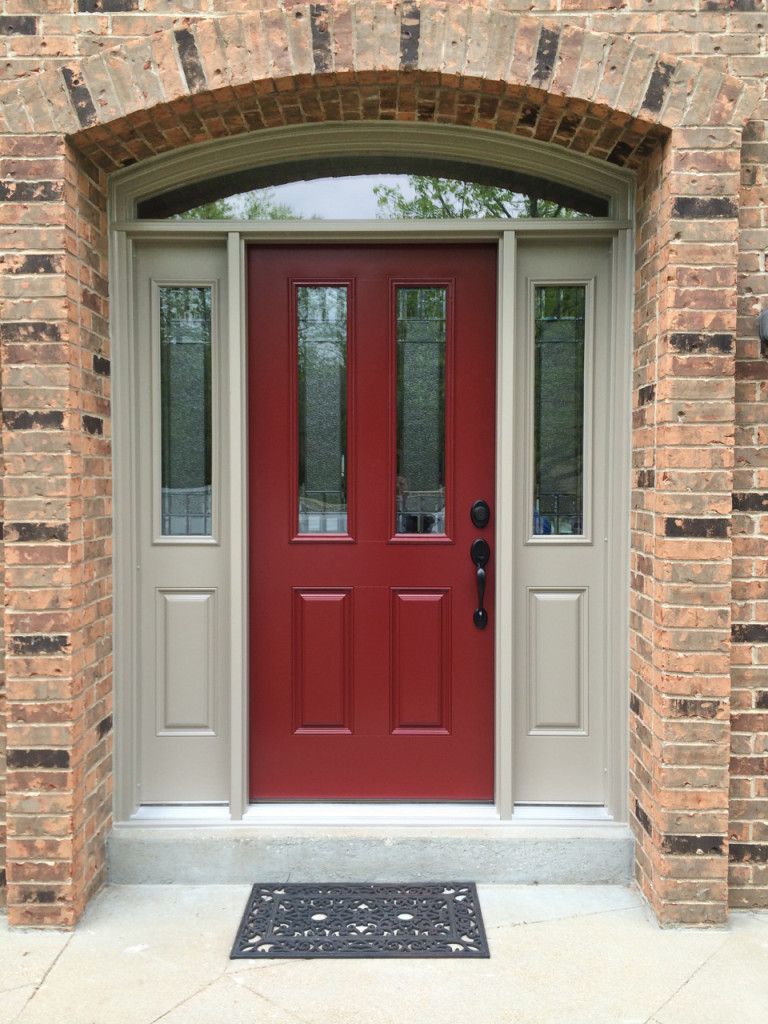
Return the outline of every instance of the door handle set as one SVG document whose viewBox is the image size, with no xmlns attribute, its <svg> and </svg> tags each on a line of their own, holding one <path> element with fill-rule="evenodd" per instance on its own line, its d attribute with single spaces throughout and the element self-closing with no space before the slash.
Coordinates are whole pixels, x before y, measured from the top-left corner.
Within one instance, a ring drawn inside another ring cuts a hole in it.
<svg viewBox="0 0 768 1024">
<path fill-rule="evenodd" d="M 470 551 L 472 561 L 476 567 L 477 606 L 473 614 L 473 621 L 476 628 L 482 630 L 486 628 L 488 621 L 488 614 L 484 606 L 484 599 L 486 584 L 486 566 L 490 557 L 490 548 L 487 541 L 482 538 L 477 538 L 472 543 Z"/>
<path fill-rule="evenodd" d="M 475 568 L 475 572 L 477 591 L 477 606 L 473 613 L 473 621 L 476 628 L 483 631 L 488 623 L 488 613 L 484 606 L 484 602 L 487 576 L 486 567 L 489 561 L 491 552 L 488 542 L 483 538 L 476 538 L 472 543 L 470 549 L 470 556 Z M 483 500 L 477 500 L 470 509 L 470 518 L 475 527 L 481 529 L 486 527 L 490 520 L 490 508 L 487 502 Z"/>
</svg>

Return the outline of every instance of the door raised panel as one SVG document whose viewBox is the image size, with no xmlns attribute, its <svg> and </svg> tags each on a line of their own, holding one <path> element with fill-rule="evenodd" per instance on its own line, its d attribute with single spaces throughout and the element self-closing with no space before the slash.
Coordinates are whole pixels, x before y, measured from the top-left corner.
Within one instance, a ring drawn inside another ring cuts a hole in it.
<svg viewBox="0 0 768 1024">
<path fill-rule="evenodd" d="M 157 589 L 156 594 L 157 643 L 156 648 L 156 715 L 158 735 L 200 733 L 211 735 L 215 732 L 215 696 L 214 667 L 216 663 L 216 590 L 186 591 Z"/>
<path fill-rule="evenodd" d="M 352 670 L 352 594 L 350 590 L 297 590 L 293 590 L 293 686 L 294 732 L 318 731 L 325 732 L 351 732 Z"/>
<path fill-rule="evenodd" d="M 392 647 L 391 671 L 392 717 L 392 732 L 402 732 L 412 730 L 450 732 L 450 592 L 446 590 L 418 591 L 394 590 L 391 595 Z"/>
<path fill-rule="evenodd" d="M 585 590 L 528 590 L 529 684 L 529 730 L 530 734 L 553 733 L 587 734 L 588 730 L 586 690 L 587 668 L 587 594 Z"/>
</svg>

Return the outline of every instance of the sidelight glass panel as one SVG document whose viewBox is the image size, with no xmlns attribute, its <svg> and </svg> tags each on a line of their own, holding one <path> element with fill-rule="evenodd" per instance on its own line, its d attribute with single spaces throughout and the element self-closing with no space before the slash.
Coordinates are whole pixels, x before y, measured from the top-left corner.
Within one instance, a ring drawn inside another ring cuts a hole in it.
<svg viewBox="0 0 768 1024">
<path fill-rule="evenodd" d="M 535 288 L 535 324 L 534 337 L 535 359 L 534 400 L 534 488 L 533 533 L 537 535 L 583 535 L 584 395 L 585 313 L 586 289 L 584 285 L 572 286 L 548 285 Z"/>
<path fill-rule="evenodd" d="M 445 409 L 446 289 L 442 287 L 399 287 L 397 291 L 397 441 L 396 534 L 445 534 Z"/>
<path fill-rule="evenodd" d="M 163 536 L 207 536 L 212 534 L 212 387 L 211 381 L 212 291 L 210 286 L 185 286 L 160 286 L 161 493 L 161 531 Z"/>
<path fill-rule="evenodd" d="M 297 291 L 298 373 L 298 534 L 346 534 L 348 530 L 347 484 L 347 288 L 330 286 L 299 286 Z"/>
</svg>

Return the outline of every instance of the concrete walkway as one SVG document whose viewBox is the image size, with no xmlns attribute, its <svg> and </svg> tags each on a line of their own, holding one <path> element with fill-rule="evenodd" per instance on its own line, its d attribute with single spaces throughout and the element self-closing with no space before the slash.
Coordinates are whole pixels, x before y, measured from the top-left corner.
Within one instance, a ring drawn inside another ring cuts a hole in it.
<svg viewBox="0 0 768 1024">
<path fill-rule="evenodd" d="M 0 919 L 0 1024 L 321 1024 L 507 1024 L 549 1022 L 609 1024 L 765 1024 L 768 1019 L 768 914 L 733 913 L 728 930 L 660 930 L 635 892 L 618 886 L 479 886 L 491 951 L 491 960 L 229 961 L 228 955 L 249 890 L 247 886 L 113 886 L 99 895 L 75 933 L 9 931 L 5 919 Z"/>
</svg>

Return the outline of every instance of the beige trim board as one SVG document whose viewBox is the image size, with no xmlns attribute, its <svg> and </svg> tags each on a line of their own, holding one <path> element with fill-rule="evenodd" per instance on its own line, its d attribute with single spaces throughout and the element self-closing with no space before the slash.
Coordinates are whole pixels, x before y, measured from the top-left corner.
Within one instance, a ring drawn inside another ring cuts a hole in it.
<svg viewBox="0 0 768 1024">
<path fill-rule="evenodd" d="M 491 130 L 447 125 L 379 121 L 375 122 L 330 122 L 263 129 L 226 139 L 192 145 L 142 161 L 138 165 L 113 173 L 110 184 L 111 215 L 114 223 L 133 220 L 138 201 L 201 180 L 253 167 L 285 164 L 314 157 L 362 155 L 396 156 L 401 153 L 432 160 L 439 157 L 485 166 L 541 175 L 608 198 L 610 218 L 629 220 L 633 216 L 632 173 L 607 162 L 573 153 L 562 147 Z"/>
</svg>

